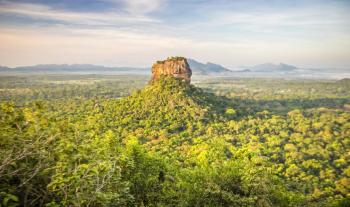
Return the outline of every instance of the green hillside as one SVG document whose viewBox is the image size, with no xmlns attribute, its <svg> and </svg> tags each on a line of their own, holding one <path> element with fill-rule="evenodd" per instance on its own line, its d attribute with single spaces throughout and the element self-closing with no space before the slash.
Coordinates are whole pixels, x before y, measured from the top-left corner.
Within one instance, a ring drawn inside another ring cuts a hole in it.
<svg viewBox="0 0 350 207">
<path fill-rule="evenodd" d="M 153 83 L 127 97 L 119 99 L 102 97 L 59 99 L 51 101 L 34 101 L 18 106 L 10 102 L 2 102 L 0 110 L 0 162 L 0 188 L 1 206 L 168 206 L 349 206 L 350 178 L 350 112 L 333 108 L 319 108 L 297 109 L 284 113 L 276 113 L 254 107 L 256 103 L 248 102 L 243 104 L 234 99 L 218 96 L 173 78 L 164 78 Z"/>
</svg>

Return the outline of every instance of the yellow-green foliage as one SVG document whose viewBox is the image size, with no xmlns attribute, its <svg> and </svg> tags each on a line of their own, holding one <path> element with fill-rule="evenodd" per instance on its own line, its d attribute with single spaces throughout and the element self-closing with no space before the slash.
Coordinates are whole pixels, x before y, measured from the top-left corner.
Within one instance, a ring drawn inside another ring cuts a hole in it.
<svg viewBox="0 0 350 207">
<path fill-rule="evenodd" d="M 300 107 L 289 111 L 260 108 L 250 99 L 243 104 L 234 100 L 217 96 L 173 78 L 164 78 L 153 83 L 127 97 L 120 99 L 102 97 L 70 98 L 60 100 L 34 101 L 18 106 L 11 102 L 2 102 L 0 109 L 0 190 L 1 206 L 194 206 L 345 206 L 349 205 L 350 167 L 350 113 L 340 108 L 324 107 Z"/>
</svg>

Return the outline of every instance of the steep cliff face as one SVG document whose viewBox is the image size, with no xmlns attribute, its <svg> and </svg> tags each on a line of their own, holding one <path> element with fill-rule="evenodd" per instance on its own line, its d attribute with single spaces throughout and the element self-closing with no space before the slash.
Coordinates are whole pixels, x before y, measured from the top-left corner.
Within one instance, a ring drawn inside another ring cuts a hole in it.
<svg viewBox="0 0 350 207">
<path fill-rule="evenodd" d="M 158 61 L 152 65 L 152 77 L 151 81 L 155 81 L 163 76 L 172 76 L 176 78 L 182 79 L 187 82 L 190 83 L 192 72 L 188 63 L 187 62 L 186 58 L 180 57 L 171 57 L 166 60 L 162 61 Z"/>
</svg>

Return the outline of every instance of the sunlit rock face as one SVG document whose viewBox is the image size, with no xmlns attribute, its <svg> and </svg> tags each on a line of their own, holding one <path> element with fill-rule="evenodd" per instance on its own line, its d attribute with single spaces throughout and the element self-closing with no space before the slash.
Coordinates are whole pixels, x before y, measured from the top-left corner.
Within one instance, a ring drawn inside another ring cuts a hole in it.
<svg viewBox="0 0 350 207">
<path fill-rule="evenodd" d="M 190 84 L 192 72 L 186 58 L 182 57 L 171 57 L 166 59 L 168 60 L 158 61 L 152 65 L 152 77 L 151 81 L 154 81 L 164 76 L 173 76 L 173 77 L 182 79 Z"/>
</svg>

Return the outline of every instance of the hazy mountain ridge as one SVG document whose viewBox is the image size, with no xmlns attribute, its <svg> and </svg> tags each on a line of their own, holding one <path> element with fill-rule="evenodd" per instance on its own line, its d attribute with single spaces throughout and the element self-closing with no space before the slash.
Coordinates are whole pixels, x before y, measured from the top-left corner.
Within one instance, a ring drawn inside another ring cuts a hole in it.
<svg viewBox="0 0 350 207">
<path fill-rule="evenodd" d="M 143 75 L 150 75 L 149 68 L 145 67 L 146 68 L 136 67 L 108 67 L 99 65 L 87 64 L 39 64 L 41 65 L 27 66 L 16 67 L 10 68 L 11 67 L 0 66 L 0 73 L 39 73 L 37 72 L 44 73 L 69 73 L 73 72 L 75 73 L 79 72 L 88 73 L 116 73 L 120 72 L 127 73 L 129 72 L 133 74 L 138 72 Z M 197 61 L 193 59 L 188 59 L 188 62 L 194 74 L 201 75 L 209 75 L 228 74 L 232 72 L 232 71 L 218 64 L 209 62 L 205 64 Z"/>
<path fill-rule="evenodd" d="M 205 63 L 200 62 L 193 59 L 188 59 L 188 64 L 189 64 L 194 76 L 222 76 L 244 78 L 271 78 L 314 79 L 335 79 L 350 78 L 350 70 L 345 68 L 341 69 L 335 68 L 303 68 L 284 63 L 275 64 L 273 63 L 266 63 L 253 66 L 241 66 L 231 70 L 218 64 L 209 62 Z M 31 74 L 68 74 L 72 73 L 77 74 L 96 74 L 119 75 L 144 75 L 146 76 L 151 75 L 150 68 L 146 67 L 143 68 L 139 67 L 111 67 L 89 64 L 42 64 L 41 65 L 13 67 L 0 66 L 0 75 Z"/>
<path fill-rule="evenodd" d="M 257 78 L 277 78 L 298 79 L 340 79 L 350 77 L 350 70 L 345 68 L 305 68 L 283 63 L 276 64 L 272 63 L 266 63 L 253 66 L 240 66 L 234 70 L 234 76 L 246 78 L 252 77 Z"/>
<path fill-rule="evenodd" d="M 208 62 L 205 64 L 197 61 L 193 59 L 188 59 L 188 62 L 194 74 L 206 75 L 221 74 L 227 74 L 232 73 L 232 71 L 218 64 L 214 63 Z"/>
<path fill-rule="evenodd" d="M 7 67 L 0 67 L 0 73 L 84 73 L 94 74 L 105 73 L 130 73 L 132 74 L 137 73 L 144 74 L 148 74 L 149 72 L 148 68 L 126 67 L 109 67 L 97 65 L 89 64 L 39 64 L 41 65 L 28 66 L 24 66 L 11 68 Z"/>
<path fill-rule="evenodd" d="M 243 70 L 244 70 L 247 72 L 251 71 L 252 72 L 290 72 L 294 71 L 298 69 L 296 66 L 283 63 L 276 64 L 272 63 L 263 63 L 265 64 L 261 64 L 253 66 L 242 66 Z"/>
</svg>

